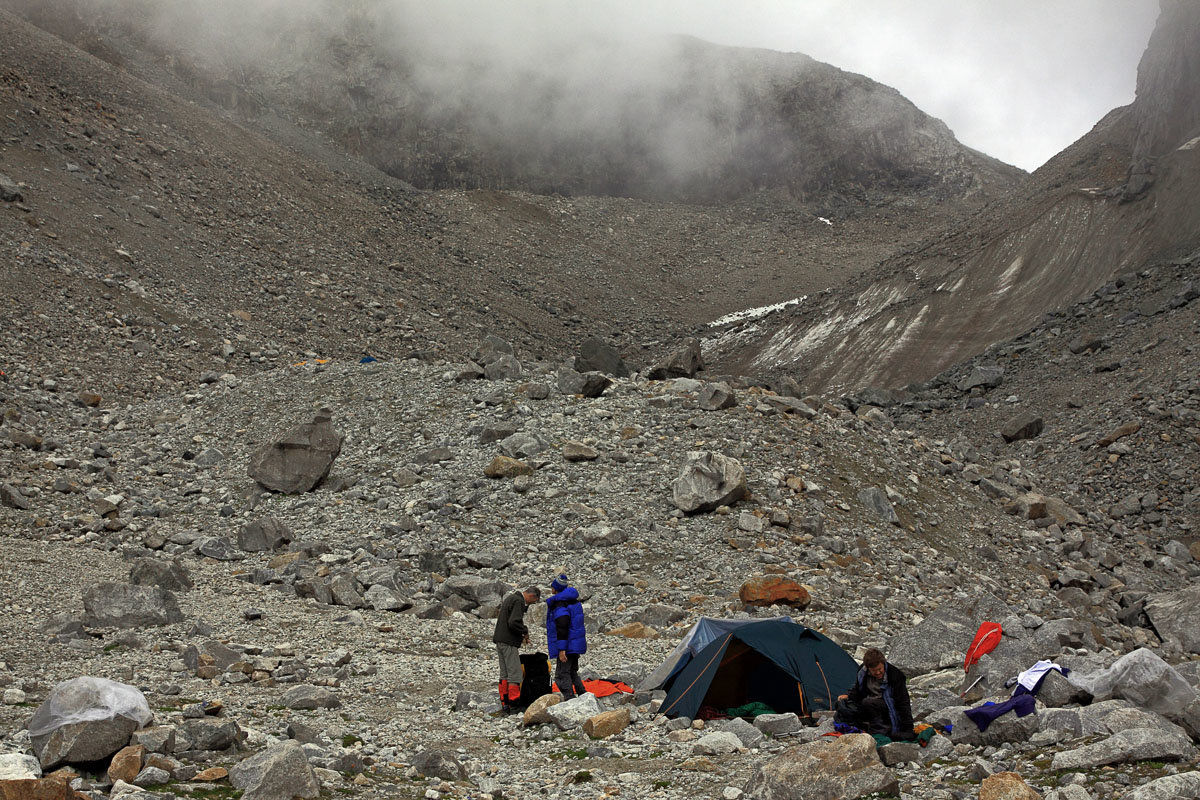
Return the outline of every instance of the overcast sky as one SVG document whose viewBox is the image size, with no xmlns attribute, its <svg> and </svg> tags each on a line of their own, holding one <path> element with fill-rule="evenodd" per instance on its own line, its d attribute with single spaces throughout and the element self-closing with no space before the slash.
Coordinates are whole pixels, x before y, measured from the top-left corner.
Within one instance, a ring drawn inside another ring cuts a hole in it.
<svg viewBox="0 0 1200 800">
<path fill-rule="evenodd" d="M 511 0 L 507 2 L 477 2 L 441 5 L 456 18 L 466 5 L 475 25 L 495 36 L 509 36 L 531 24 L 546 33 L 565 28 L 593 28 L 606 31 L 687 33 L 718 43 L 799 52 L 893 86 L 928 113 L 945 121 L 963 143 L 1025 169 L 1034 169 L 1088 131 L 1108 111 L 1133 100 L 1137 65 L 1157 18 L 1158 0 L 588 0 Z M 515 6 L 532 14 L 513 14 Z"/>
</svg>

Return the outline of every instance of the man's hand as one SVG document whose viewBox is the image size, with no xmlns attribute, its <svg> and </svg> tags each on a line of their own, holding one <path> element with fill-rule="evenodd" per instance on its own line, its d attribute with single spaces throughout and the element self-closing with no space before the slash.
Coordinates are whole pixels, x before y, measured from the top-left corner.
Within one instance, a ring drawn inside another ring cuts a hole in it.
<svg viewBox="0 0 1200 800">
<path fill-rule="evenodd" d="M 568 659 L 565 651 L 560 651 L 558 655 L 558 660 L 561 662 L 566 663 Z"/>
<path fill-rule="evenodd" d="M 529 634 L 525 634 L 523 637 L 522 642 L 523 645 L 530 645 L 531 642 Z"/>
<path fill-rule="evenodd" d="M 844 700 L 848 699 L 848 694 L 840 694 L 837 699 L 840 700 Z"/>
</svg>

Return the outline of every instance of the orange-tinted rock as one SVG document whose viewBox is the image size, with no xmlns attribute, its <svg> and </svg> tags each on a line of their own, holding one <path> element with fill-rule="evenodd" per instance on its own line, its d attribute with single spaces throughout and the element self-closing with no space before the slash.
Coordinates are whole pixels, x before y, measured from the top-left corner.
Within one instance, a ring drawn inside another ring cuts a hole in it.
<svg viewBox="0 0 1200 800">
<path fill-rule="evenodd" d="M 142 745 L 130 745 L 117 752 L 113 757 L 107 772 L 108 780 L 114 783 L 119 780 L 131 783 L 141 770 L 146 751 Z"/>
<path fill-rule="evenodd" d="M 1025 782 L 1017 773 L 1009 772 L 1000 772 L 987 777 L 981 783 L 979 795 L 980 800 L 1040 800 L 1041 795 L 1029 786 Z"/>
<path fill-rule="evenodd" d="M 629 709 L 624 707 L 592 716 L 585 721 L 583 727 L 585 734 L 594 739 L 606 738 L 626 729 L 630 723 Z"/>
<path fill-rule="evenodd" d="M 191 780 L 197 782 L 214 782 L 222 780 L 228 777 L 228 770 L 222 767 L 214 767 L 202 770 L 195 775 Z"/>
<path fill-rule="evenodd" d="M 623 636 L 627 638 L 654 638 L 658 636 L 658 632 L 654 629 L 636 621 L 610 629 L 606 633 L 609 635 L 616 635 Z"/>
<path fill-rule="evenodd" d="M 38 780 L 33 779 L 0 781 L 0 800 L 88 800 L 88 796 L 71 790 L 67 781 L 55 776 L 48 776 Z"/>
<path fill-rule="evenodd" d="M 747 606 L 764 607 L 774 605 L 785 605 L 801 610 L 807 607 L 811 598 L 806 588 L 797 582 L 784 576 L 766 575 L 752 578 L 744 583 L 739 592 L 740 599 Z"/>
</svg>

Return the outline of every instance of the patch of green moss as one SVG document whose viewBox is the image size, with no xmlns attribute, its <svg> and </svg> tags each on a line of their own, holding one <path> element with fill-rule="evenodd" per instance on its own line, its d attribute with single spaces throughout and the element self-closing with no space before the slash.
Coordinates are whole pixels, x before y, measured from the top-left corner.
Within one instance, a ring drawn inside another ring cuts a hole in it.
<svg viewBox="0 0 1200 800">
<path fill-rule="evenodd" d="M 593 779 L 592 772 L 585 770 L 576 773 L 572 781 L 577 784 L 589 782 Z"/>
<path fill-rule="evenodd" d="M 350 748 L 357 744 L 362 743 L 364 740 L 356 735 L 348 734 L 342 737 L 342 746 L 345 748 Z"/>
</svg>

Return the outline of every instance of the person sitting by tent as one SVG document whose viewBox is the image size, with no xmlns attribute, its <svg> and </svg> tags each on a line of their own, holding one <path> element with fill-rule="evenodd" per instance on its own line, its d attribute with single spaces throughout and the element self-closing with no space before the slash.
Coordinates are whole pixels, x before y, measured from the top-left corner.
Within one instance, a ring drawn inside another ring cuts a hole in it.
<svg viewBox="0 0 1200 800">
<path fill-rule="evenodd" d="M 847 694 L 839 695 L 835 717 L 836 722 L 854 727 L 867 733 L 908 740 L 915 738 L 910 699 L 904 673 L 886 660 L 883 653 L 878 648 L 870 648 L 866 652 L 854 685 Z"/>
<path fill-rule="evenodd" d="M 555 593 L 547 598 L 547 616 L 546 620 L 549 657 L 556 662 L 555 682 L 565 701 L 587 692 L 579 674 L 579 658 L 587 649 L 584 616 L 578 590 L 570 586 L 566 574 L 561 574 L 551 582 L 550 589 Z"/>
<path fill-rule="evenodd" d="M 500 671 L 499 692 L 503 711 L 507 713 L 515 711 L 520 699 L 523 676 L 519 647 L 530 642 L 529 631 L 523 620 L 526 608 L 539 600 L 541 595 L 540 590 L 535 587 L 530 587 L 522 591 L 514 591 L 505 597 L 500 605 L 493 637 L 499 659 Z"/>
</svg>

